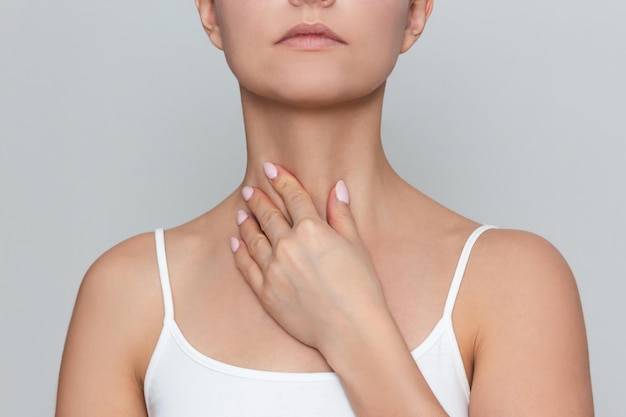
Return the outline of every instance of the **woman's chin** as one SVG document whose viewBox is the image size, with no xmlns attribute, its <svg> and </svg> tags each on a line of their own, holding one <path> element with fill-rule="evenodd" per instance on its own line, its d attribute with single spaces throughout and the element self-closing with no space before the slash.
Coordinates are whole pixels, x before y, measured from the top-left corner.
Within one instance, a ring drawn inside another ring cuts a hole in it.
<svg viewBox="0 0 626 417">
<path fill-rule="evenodd" d="M 356 85 L 353 83 L 325 83 L 317 81 L 300 82 L 292 84 L 286 82 L 279 85 L 265 86 L 262 88 L 246 88 L 255 95 L 270 101 L 300 108 L 324 108 L 337 106 L 362 99 L 366 98 L 383 86 L 384 80 L 381 82 Z"/>
<path fill-rule="evenodd" d="M 393 68 L 393 62 L 377 63 L 373 64 L 362 59 L 355 59 L 351 60 L 341 59 L 334 62 L 327 59 L 306 56 L 299 60 L 267 61 L 262 64 L 241 66 L 231 65 L 231 69 L 238 80 L 240 85 L 260 97 L 302 107 L 323 107 L 337 105 L 367 97 L 384 85 L 386 79 Z M 264 70 L 260 72 L 259 68 L 263 66 Z"/>
</svg>

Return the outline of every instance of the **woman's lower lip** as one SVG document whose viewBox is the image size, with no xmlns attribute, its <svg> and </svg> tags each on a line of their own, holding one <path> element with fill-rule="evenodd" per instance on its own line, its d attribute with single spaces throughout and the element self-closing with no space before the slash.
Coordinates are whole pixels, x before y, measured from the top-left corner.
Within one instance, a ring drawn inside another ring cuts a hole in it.
<svg viewBox="0 0 626 417">
<path fill-rule="evenodd" d="M 325 49 L 334 47 L 344 44 L 327 36 L 311 34 L 312 35 L 302 35 L 291 37 L 280 42 L 279 41 L 279 45 L 287 46 L 287 47 L 299 49 Z"/>
</svg>

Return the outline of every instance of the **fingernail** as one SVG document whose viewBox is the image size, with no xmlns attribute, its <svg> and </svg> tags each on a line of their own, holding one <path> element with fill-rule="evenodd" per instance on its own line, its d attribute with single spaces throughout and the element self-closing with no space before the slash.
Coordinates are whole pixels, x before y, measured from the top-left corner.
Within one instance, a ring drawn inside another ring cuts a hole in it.
<svg viewBox="0 0 626 417">
<path fill-rule="evenodd" d="M 240 246 L 240 243 L 238 239 L 234 237 L 231 237 L 230 239 L 230 243 L 231 249 L 233 253 L 237 252 Z"/>
<path fill-rule="evenodd" d="M 266 176 L 269 180 L 276 178 L 278 171 L 277 172 L 277 167 L 273 164 L 269 162 L 265 162 L 263 165 L 263 169 Z"/>
<path fill-rule="evenodd" d="M 346 204 L 349 204 L 350 200 L 348 190 L 346 185 L 344 181 L 343 180 L 339 180 L 336 185 L 335 188 L 336 196 L 338 200 Z"/>
<path fill-rule="evenodd" d="M 248 218 L 248 214 L 247 212 L 243 210 L 239 210 L 237 214 L 237 224 L 240 225 Z"/>
<path fill-rule="evenodd" d="M 253 188 L 246 186 L 244 186 L 241 192 L 243 197 L 245 201 L 249 201 L 253 194 L 254 190 Z"/>
</svg>

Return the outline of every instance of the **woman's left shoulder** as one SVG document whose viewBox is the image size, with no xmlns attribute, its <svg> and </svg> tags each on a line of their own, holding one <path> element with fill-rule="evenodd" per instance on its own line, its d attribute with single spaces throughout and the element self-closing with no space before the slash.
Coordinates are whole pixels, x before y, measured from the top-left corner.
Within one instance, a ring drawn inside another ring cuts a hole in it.
<svg viewBox="0 0 626 417">
<path fill-rule="evenodd" d="M 592 414 L 592 406 L 586 336 L 581 303 L 573 273 L 561 253 L 547 240 L 535 234 L 522 231 L 494 229 L 484 233 L 476 243 L 469 261 L 464 282 L 465 295 L 462 310 L 471 314 L 475 329 L 472 349 L 475 367 L 473 376 L 471 412 L 480 415 L 560 415 L 587 416 Z M 520 399 L 527 402 L 520 406 Z"/>
<path fill-rule="evenodd" d="M 554 245 L 539 235 L 525 231 L 505 229 L 492 229 L 487 231 L 477 240 L 469 260 L 465 277 L 467 286 L 474 299 L 474 304 L 483 306 L 485 318 L 493 317 L 494 312 L 504 313 L 509 311 L 512 316 L 520 314 L 532 305 L 537 313 L 552 311 L 554 303 L 568 304 L 570 310 L 580 310 L 580 300 L 574 275 L 564 257 Z"/>
<path fill-rule="evenodd" d="M 549 333 L 548 325 L 551 319 L 557 322 L 561 320 L 573 321 L 579 326 L 583 325 L 581 303 L 574 275 L 564 257 L 554 245 L 539 235 L 525 231 L 495 228 L 485 231 L 477 240 L 470 255 L 463 281 L 463 297 L 459 300 L 464 310 L 473 312 L 477 330 L 484 335 L 498 333 L 500 328 L 531 325 L 537 330 L 542 326 L 548 326 L 545 330 Z"/>
<path fill-rule="evenodd" d="M 519 288 L 538 289 L 543 287 L 547 288 L 557 285 L 561 290 L 563 285 L 571 286 L 574 282 L 572 271 L 563 256 L 555 246 L 543 237 L 527 231 L 506 229 L 492 229 L 484 232 L 475 245 L 468 266 L 468 273 L 472 275 L 479 275 L 486 285 L 498 287 L 504 285 L 508 288 Z M 519 293 L 518 297 L 525 293 Z"/>
</svg>

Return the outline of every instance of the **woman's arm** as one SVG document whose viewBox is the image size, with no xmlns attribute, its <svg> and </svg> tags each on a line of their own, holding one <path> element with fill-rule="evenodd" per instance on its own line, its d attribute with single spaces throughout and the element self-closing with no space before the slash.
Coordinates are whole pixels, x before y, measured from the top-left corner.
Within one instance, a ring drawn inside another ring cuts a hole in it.
<svg viewBox="0 0 626 417">
<path fill-rule="evenodd" d="M 585 329 L 580 301 L 573 275 L 563 258 L 554 247 L 544 240 L 530 233 L 503 230 L 485 235 L 476 246 L 464 284 L 480 297 L 481 303 L 475 302 L 478 331 L 474 354 L 475 362 L 470 404 L 470 415 L 485 417 L 507 416 L 511 417 L 550 416 L 593 417 L 593 406 Z"/>
<path fill-rule="evenodd" d="M 108 417 L 112 416 L 143 417 L 147 415 L 143 398 L 140 353 L 155 343 L 154 334 L 159 332 L 150 323 L 160 324 L 159 319 L 147 316 L 149 311 L 160 312 L 156 301 L 160 297 L 158 283 L 154 278 L 158 273 L 154 268 L 155 260 L 141 262 L 153 245 L 151 236 L 143 235 L 122 243 L 105 254 L 89 269 L 81 285 L 67 336 L 60 373 L 56 412 L 56 417 Z M 149 277 L 151 282 L 145 282 L 144 277 Z M 155 304 L 147 308 L 147 303 Z"/>
</svg>

